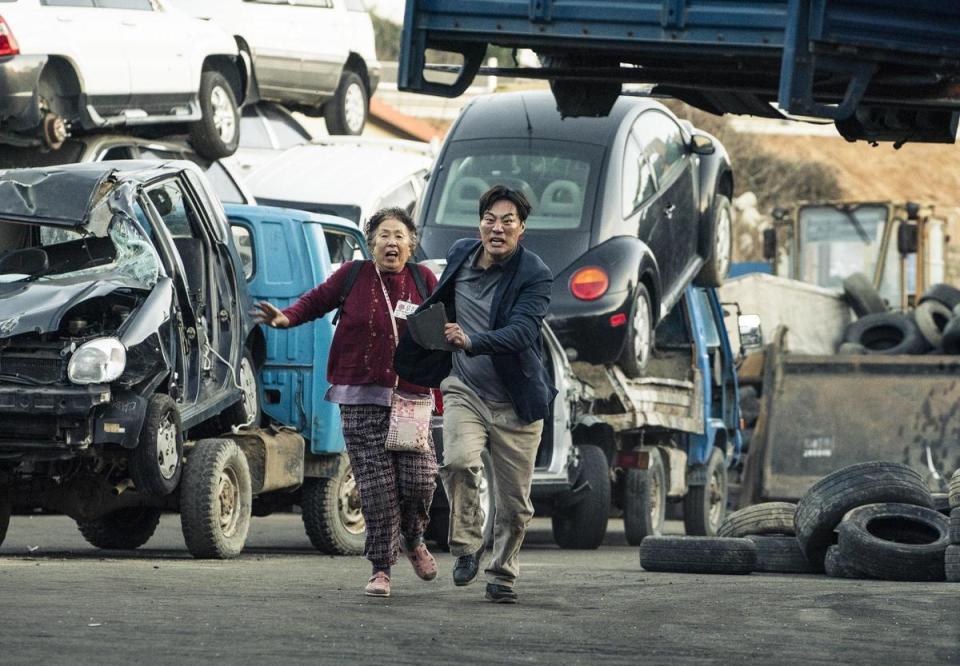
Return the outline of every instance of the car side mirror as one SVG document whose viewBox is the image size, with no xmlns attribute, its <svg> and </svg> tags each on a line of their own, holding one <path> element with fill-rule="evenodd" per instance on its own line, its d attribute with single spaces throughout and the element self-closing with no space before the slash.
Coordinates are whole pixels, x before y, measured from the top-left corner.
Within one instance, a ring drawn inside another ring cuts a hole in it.
<svg viewBox="0 0 960 666">
<path fill-rule="evenodd" d="M 707 135 L 699 133 L 693 133 L 690 143 L 690 147 L 693 153 L 701 155 L 709 155 L 715 153 L 716 147 L 712 139 Z"/>
<path fill-rule="evenodd" d="M 744 350 L 761 348 L 764 344 L 760 316 L 756 314 L 741 314 L 738 318 L 738 328 L 740 337 L 741 349 Z"/>
<path fill-rule="evenodd" d="M 777 244 L 777 236 L 775 228 L 767 228 L 762 230 L 762 246 L 763 258 L 768 261 L 772 261 L 776 258 Z"/>
<path fill-rule="evenodd" d="M 917 252 L 918 246 L 918 226 L 913 223 L 901 221 L 898 227 L 897 234 L 897 244 L 898 252 L 902 255 L 913 254 Z"/>
</svg>

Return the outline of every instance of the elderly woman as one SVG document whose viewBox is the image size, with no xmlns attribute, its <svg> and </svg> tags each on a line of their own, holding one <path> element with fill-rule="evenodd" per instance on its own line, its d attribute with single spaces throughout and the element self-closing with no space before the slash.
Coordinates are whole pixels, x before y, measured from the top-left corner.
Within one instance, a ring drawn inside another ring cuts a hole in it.
<svg viewBox="0 0 960 666">
<path fill-rule="evenodd" d="M 411 271 L 418 270 L 429 293 L 438 282 L 430 269 L 407 263 L 417 243 L 415 226 L 409 215 L 400 208 L 387 208 L 374 213 L 366 224 L 365 235 L 374 260 L 363 263 L 343 304 L 330 351 L 327 375 L 330 386 L 325 399 L 339 404 L 346 447 L 359 490 L 366 527 L 365 557 L 372 563 L 373 574 L 365 588 L 367 596 L 390 597 L 390 571 L 402 548 L 419 578 L 431 581 L 437 574 L 437 564 L 422 541 L 436 484 L 437 464 L 432 445 L 429 454 L 386 451 L 392 393 L 397 390 L 412 398 L 429 395 L 429 389 L 399 381 L 392 365 L 396 342 L 395 331 L 402 335 L 406 325 L 404 312 L 423 301 Z M 256 320 L 275 328 L 290 328 L 320 317 L 337 308 L 354 261 L 346 263 L 327 279 L 282 311 L 267 302 L 257 303 Z"/>
</svg>

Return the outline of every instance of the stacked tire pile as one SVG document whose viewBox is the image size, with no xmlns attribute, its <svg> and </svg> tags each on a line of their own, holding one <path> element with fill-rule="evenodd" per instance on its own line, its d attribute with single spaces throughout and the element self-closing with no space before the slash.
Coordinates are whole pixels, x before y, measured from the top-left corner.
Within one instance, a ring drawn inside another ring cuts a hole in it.
<svg viewBox="0 0 960 666">
<path fill-rule="evenodd" d="M 851 465 L 826 476 L 811 487 L 796 505 L 782 501 L 754 505 L 730 514 L 720 526 L 717 537 L 647 537 L 640 545 L 640 560 L 644 570 L 693 573 L 746 574 L 754 572 L 793 573 L 822 573 L 839 578 L 871 578 L 899 581 L 960 581 L 960 469 L 952 476 L 948 495 L 936 496 L 927 489 L 920 474 L 903 464 L 888 462 L 870 462 Z"/>
<path fill-rule="evenodd" d="M 843 284 L 845 297 L 858 318 L 848 326 L 838 352 L 844 354 L 960 354 L 960 290 L 946 284 L 934 284 L 919 299 L 914 310 L 907 312 L 892 312 L 866 276 L 858 272 L 845 279 Z"/>
</svg>

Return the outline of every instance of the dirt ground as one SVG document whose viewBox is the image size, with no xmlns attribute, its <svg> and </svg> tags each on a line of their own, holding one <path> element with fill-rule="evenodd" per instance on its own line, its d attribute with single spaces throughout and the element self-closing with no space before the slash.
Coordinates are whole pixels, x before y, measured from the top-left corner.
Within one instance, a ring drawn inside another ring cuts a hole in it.
<svg viewBox="0 0 960 666">
<path fill-rule="evenodd" d="M 920 663 L 960 663 L 960 585 L 838 580 L 809 575 L 710 576 L 648 573 L 640 569 L 637 548 L 625 545 L 620 521 L 612 521 L 607 545 L 596 551 L 561 551 L 551 543 L 548 520 L 536 520 L 521 557 L 520 605 L 494 605 L 482 600 L 482 583 L 457 589 L 449 579 L 453 559 L 440 555 L 441 578 L 428 584 L 417 580 L 404 562 L 394 569 L 394 596 L 387 600 L 365 598 L 360 592 L 368 570 L 360 558 L 327 558 L 310 549 L 297 515 L 288 514 L 255 520 L 246 552 L 235 561 L 195 561 L 185 552 L 176 515 L 165 516 L 155 537 L 144 549 L 130 553 L 106 553 L 87 546 L 70 520 L 59 516 L 13 516 L 6 542 L 0 549 L 0 660 L 4 663 L 182 663 L 221 659 L 231 663 L 654 663 Z"/>
</svg>

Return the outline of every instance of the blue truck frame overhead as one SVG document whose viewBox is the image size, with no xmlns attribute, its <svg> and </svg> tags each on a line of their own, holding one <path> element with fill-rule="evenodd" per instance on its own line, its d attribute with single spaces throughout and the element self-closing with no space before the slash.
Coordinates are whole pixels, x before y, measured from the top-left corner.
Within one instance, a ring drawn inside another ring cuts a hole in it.
<svg viewBox="0 0 960 666">
<path fill-rule="evenodd" d="M 540 55 L 544 68 L 497 68 L 490 73 L 549 79 L 561 111 L 567 115 L 604 115 L 625 82 L 652 84 L 651 94 L 672 96 L 713 113 L 732 113 L 774 117 L 792 116 L 834 121 L 841 134 L 851 140 L 954 143 L 960 109 L 960 1 L 928 0 L 806 0 L 407 0 L 398 82 L 401 90 L 453 97 L 463 93 L 480 70 L 488 45 L 532 49 Z M 428 76 L 427 51 L 431 49 L 463 55 L 456 80 L 447 83 Z"/>
</svg>

